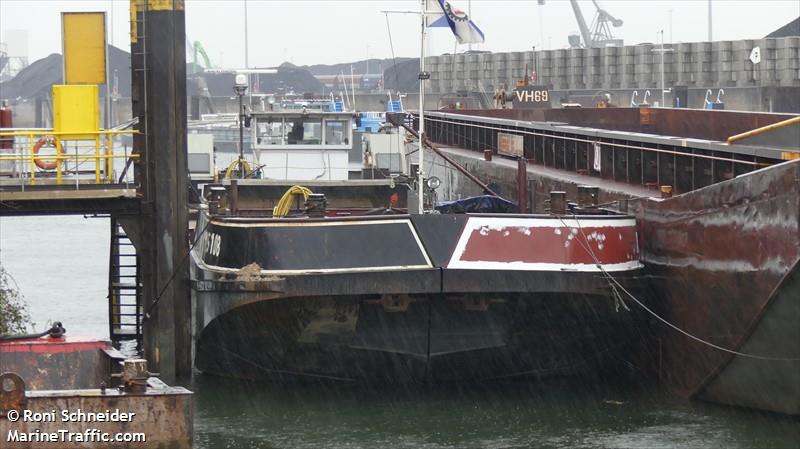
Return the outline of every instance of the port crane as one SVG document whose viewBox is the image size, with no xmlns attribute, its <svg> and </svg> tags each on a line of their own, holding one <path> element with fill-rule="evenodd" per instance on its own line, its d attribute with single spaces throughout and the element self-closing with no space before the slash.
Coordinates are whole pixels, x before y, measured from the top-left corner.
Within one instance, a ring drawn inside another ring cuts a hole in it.
<svg viewBox="0 0 800 449">
<path fill-rule="evenodd" d="M 204 63 L 204 69 L 207 70 L 212 68 L 210 60 L 202 44 L 198 41 L 192 42 L 187 36 L 186 41 L 187 52 L 192 55 L 192 72 L 191 76 L 196 80 L 200 95 L 210 113 L 215 113 L 215 109 L 211 99 L 206 78 L 204 76 L 204 70 L 200 68 L 198 62 L 199 58 L 202 58 Z"/>
<path fill-rule="evenodd" d="M 623 21 L 615 17 L 602 7 L 597 0 L 591 0 L 597 10 L 590 28 L 587 24 L 577 0 L 569 0 L 579 27 L 580 35 L 573 35 L 569 36 L 569 43 L 572 48 L 598 48 L 618 46 L 622 46 L 623 42 L 622 39 L 614 39 L 612 32 L 612 27 L 617 28 L 623 26 Z M 540 6 L 545 4 L 545 0 L 537 0 Z"/>
</svg>

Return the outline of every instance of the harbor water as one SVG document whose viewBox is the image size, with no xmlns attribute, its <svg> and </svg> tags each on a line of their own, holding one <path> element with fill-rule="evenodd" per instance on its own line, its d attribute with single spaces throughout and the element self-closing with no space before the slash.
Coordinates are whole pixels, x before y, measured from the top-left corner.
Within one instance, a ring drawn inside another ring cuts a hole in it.
<svg viewBox="0 0 800 449">
<path fill-rule="evenodd" d="M 800 448 L 800 423 L 799 419 L 682 400 L 653 388 L 630 383 L 628 379 L 608 378 L 593 382 L 559 379 L 540 381 L 447 385 L 432 387 L 367 387 L 349 384 L 292 384 L 248 383 L 199 375 L 190 388 L 195 391 L 195 447 L 202 449 L 235 448 L 656 448 Z M 107 218 L 64 217 L 0 218 L 0 263 L 12 275 L 26 299 L 37 330 L 44 329 L 49 321 L 61 320 L 71 336 L 106 337 L 108 333 L 106 293 L 109 235 Z"/>
</svg>

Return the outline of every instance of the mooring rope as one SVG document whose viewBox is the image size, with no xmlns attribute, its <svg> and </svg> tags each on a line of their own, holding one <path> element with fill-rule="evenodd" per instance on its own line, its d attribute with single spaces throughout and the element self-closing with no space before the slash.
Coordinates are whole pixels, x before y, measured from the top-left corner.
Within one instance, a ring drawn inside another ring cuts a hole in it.
<svg viewBox="0 0 800 449">
<path fill-rule="evenodd" d="M 605 270 L 594 252 L 588 244 L 588 240 L 579 220 L 573 211 L 572 216 L 576 223 L 583 237 L 583 242 L 578 239 L 579 243 L 582 247 L 592 258 L 597 267 L 610 283 L 618 288 L 628 296 L 633 301 L 652 316 L 669 327 L 683 335 L 697 342 L 726 353 L 752 359 L 770 361 L 789 361 L 791 362 L 800 361 L 800 358 L 775 357 L 746 353 L 723 347 L 696 336 L 674 324 L 659 315 L 648 307 L 631 293 L 610 274 Z M 565 227 L 569 227 L 560 216 L 559 219 Z"/>
<path fill-rule="evenodd" d="M 147 321 L 151 318 L 151 314 L 159 304 L 163 294 L 171 284 L 178 273 L 186 262 L 192 251 L 198 242 L 199 242 L 211 223 L 210 216 L 204 227 L 190 246 L 187 252 L 168 280 L 155 298 L 152 304 L 147 309 L 143 317 L 143 322 Z"/>
<path fill-rule="evenodd" d="M 52 324 L 52 326 L 47 330 L 39 333 L 18 335 L 0 335 L 0 341 L 13 341 L 39 338 L 47 336 L 54 338 L 62 337 L 66 333 L 66 329 L 63 326 L 61 322 L 57 321 Z"/>
</svg>

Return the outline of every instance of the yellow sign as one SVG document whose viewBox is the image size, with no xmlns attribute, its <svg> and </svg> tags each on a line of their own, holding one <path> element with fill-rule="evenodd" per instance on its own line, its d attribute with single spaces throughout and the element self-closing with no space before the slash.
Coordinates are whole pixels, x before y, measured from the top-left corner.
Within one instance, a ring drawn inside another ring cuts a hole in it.
<svg viewBox="0 0 800 449">
<path fill-rule="evenodd" d="M 524 140 L 523 136 L 504 133 L 498 133 L 498 153 L 509 156 L 516 157 L 522 157 L 524 153 Z"/>
<path fill-rule="evenodd" d="M 137 24 L 140 19 L 137 14 L 147 11 L 183 11 L 185 8 L 184 0 L 130 0 L 129 6 L 130 16 L 130 38 L 132 43 L 138 43 L 138 28 Z"/>
<path fill-rule="evenodd" d="M 68 12 L 62 14 L 62 40 L 64 60 L 64 84 L 106 84 L 106 21 L 104 12 Z"/>
<path fill-rule="evenodd" d="M 793 160 L 800 159 L 800 152 L 782 152 L 782 159 L 787 160 Z"/>
<path fill-rule="evenodd" d="M 53 85 L 53 92 L 54 132 L 59 133 L 68 133 L 68 135 L 60 135 L 61 140 L 79 140 L 94 139 L 99 129 L 100 117 L 98 101 L 98 85 Z"/>
</svg>

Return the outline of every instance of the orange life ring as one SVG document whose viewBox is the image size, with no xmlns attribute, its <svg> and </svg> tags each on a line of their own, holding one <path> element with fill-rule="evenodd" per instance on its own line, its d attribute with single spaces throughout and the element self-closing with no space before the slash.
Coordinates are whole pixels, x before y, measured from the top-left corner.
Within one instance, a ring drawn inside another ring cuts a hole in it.
<svg viewBox="0 0 800 449">
<path fill-rule="evenodd" d="M 34 156 L 34 162 L 36 166 L 43 170 L 54 170 L 57 166 L 57 161 L 47 162 L 43 161 L 38 155 L 40 149 L 45 146 L 52 146 L 56 148 L 56 156 L 60 156 L 61 154 L 59 146 L 52 137 L 43 137 L 38 140 L 34 146 L 32 151 Z"/>
</svg>

